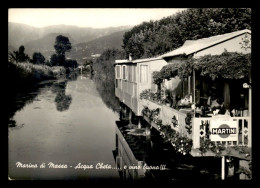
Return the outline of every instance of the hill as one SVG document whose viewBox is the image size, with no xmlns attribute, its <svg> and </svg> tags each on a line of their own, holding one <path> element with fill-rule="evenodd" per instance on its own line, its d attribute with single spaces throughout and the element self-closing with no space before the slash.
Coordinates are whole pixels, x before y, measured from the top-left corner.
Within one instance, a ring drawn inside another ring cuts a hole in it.
<svg viewBox="0 0 260 188">
<path fill-rule="evenodd" d="M 16 48 L 17 48 L 21 45 L 25 45 L 25 43 L 27 43 L 31 41 L 40 39 L 51 33 L 66 33 L 70 35 L 75 41 L 75 43 L 87 42 L 113 33 L 116 32 L 132 28 L 129 26 L 122 26 L 116 27 L 100 28 L 82 27 L 67 25 L 56 25 L 44 27 L 40 28 L 31 26 L 24 24 L 9 22 L 8 25 L 8 45 L 10 45 Z"/>
<path fill-rule="evenodd" d="M 106 36 L 87 42 L 74 45 L 71 51 L 72 52 L 67 53 L 67 57 L 72 58 L 70 59 L 75 59 L 79 62 L 77 63 L 83 63 L 86 58 L 91 58 L 91 55 L 100 54 L 105 50 L 110 48 L 121 49 L 122 49 L 123 42 L 122 41 L 124 33 L 129 30 L 124 30 L 122 31 L 116 32 Z"/>
<path fill-rule="evenodd" d="M 48 59 L 49 59 L 52 54 L 55 53 L 54 47 L 55 41 L 57 36 L 61 34 L 64 36 L 68 37 L 73 47 L 73 45 L 77 42 L 67 33 L 50 33 L 45 36 L 39 39 L 35 40 L 29 42 L 24 44 L 25 49 L 25 53 L 26 53 L 30 56 L 32 56 L 34 52 L 41 52 L 47 60 Z"/>
<path fill-rule="evenodd" d="M 9 21 L 8 26 L 8 45 L 10 46 L 14 46 L 12 47 L 17 48 L 21 45 L 23 45 L 29 41 L 39 39 L 41 36 L 39 32 L 39 28 L 33 27 L 25 24 L 11 23 Z"/>
</svg>

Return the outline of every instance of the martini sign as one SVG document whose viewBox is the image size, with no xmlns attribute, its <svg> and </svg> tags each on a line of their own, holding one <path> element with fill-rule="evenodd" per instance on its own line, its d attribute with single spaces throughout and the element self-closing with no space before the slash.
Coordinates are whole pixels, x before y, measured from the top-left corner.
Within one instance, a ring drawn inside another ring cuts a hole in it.
<svg viewBox="0 0 260 188">
<path fill-rule="evenodd" d="M 211 134 L 210 136 L 210 140 L 213 141 L 238 141 L 238 122 L 236 121 L 229 121 L 215 120 L 211 120 L 210 127 Z"/>
</svg>

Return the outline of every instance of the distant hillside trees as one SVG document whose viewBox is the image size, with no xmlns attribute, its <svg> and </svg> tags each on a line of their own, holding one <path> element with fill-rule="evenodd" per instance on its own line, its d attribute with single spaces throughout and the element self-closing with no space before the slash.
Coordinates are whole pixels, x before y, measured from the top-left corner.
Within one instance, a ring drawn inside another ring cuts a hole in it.
<svg viewBox="0 0 260 188">
<path fill-rule="evenodd" d="M 30 59 L 28 55 L 24 53 L 25 49 L 26 48 L 22 45 L 21 45 L 18 50 L 18 51 L 9 52 L 8 56 L 8 60 L 11 62 L 17 62 L 15 63 L 23 62 L 31 60 Z"/>
<path fill-rule="evenodd" d="M 83 63 L 83 67 L 82 71 L 87 72 L 91 72 L 89 73 L 94 74 L 93 65 L 94 61 L 93 63 L 94 60 L 90 59 L 89 59 L 85 60 L 85 62 Z"/>
<path fill-rule="evenodd" d="M 128 56 L 131 52 L 133 59 L 152 57 L 163 54 L 171 50 L 173 50 L 181 46 L 187 40 L 194 40 L 244 29 L 251 29 L 251 8 L 189 8 L 189 9 L 157 21 L 144 22 L 136 26 L 131 30 L 125 33 L 123 39 L 123 48 Z"/>
<path fill-rule="evenodd" d="M 32 59 L 30 61 L 31 63 L 36 64 L 45 64 L 45 58 L 40 52 L 36 52 L 34 53 L 33 54 Z"/>
<path fill-rule="evenodd" d="M 87 67 L 88 66 L 92 66 L 93 64 L 93 63 L 92 59 L 88 59 L 84 62 L 83 66 Z"/>
</svg>

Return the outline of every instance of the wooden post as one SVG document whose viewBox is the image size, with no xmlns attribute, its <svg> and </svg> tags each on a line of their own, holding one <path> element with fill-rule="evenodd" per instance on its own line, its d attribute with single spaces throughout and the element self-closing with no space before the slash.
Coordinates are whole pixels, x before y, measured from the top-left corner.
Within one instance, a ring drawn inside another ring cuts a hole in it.
<svg viewBox="0 0 260 188">
<path fill-rule="evenodd" d="M 129 123 L 132 124 L 132 111 L 133 110 L 129 109 Z"/>
<path fill-rule="evenodd" d="M 252 118 L 251 120 L 252 116 L 252 96 L 251 81 L 251 74 L 249 80 L 250 85 L 249 90 L 249 98 L 248 113 L 249 118 L 248 127 L 248 147 L 251 147 L 252 145 L 252 136 L 251 138 L 252 134 L 251 135 L 252 128 L 251 130 L 252 126 Z"/>
<path fill-rule="evenodd" d="M 188 76 L 188 94 L 191 94 L 191 76 Z"/>
<path fill-rule="evenodd" d="M 225 156 L 222 156 L 221 165 L 221 179 L 224 180 L 225 180 Z"/>
<path fill-rule="evenodd" d="M 151 132 L 149 124 L 148 126 L 147 124 L 145 130 L 146 136 L 149 136 L 150 138 Z"/>
<path fill-rule="evenodd" d="M 138 118 L 138 129 L 141 129 L 141 125 L 140 118 Z"/>
<path fill-rule="evenodd" d="M 224 82 L 224 105 L 225 107 L 230 106 L 230 87 L 228 82 Z"/>
<path fill-rule="evenodd" d="M 195 86 L 195 71 L 193 68 L 193 100 L 195 109 L 194 110 L 194 119 L 195 117 L 196 103 L 195 96 L 196 89 Z"/>
<path fill-rule="evenodd" d="M 192 120 L 192 135 L 193 145 L 193 149 L 199 148 L 200 146 L 200 124 L 201 120 L 198 118 L 195 119 L 194 117 Z"/>
</svg>

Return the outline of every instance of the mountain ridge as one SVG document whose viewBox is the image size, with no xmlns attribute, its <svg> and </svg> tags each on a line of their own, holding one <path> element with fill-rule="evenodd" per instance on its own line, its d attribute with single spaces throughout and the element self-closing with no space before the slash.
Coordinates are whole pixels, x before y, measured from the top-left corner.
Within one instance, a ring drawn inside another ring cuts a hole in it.
<svg viewBox="0 0 260 188">
<path fill-rule="evenodd" d="M 41 38 L 50 33 L 68 33 L 72 36 L 71 37 L 75 39 L 75 43 L 86 42 L 90 41 L 97 38 L 122 30 L 129 29 L 132 27 L 130 26 L 121 26 L 115 27 L 99 28 L 85 27 L 81 27 L 73 25 L 67 25 L 63 24 L 59 25 L 54 25 L 43 27 L 36 27 L 25 24 L 12 22 L 8 22 L 8 44 L 10 45 L 18 48 L 19 46 L 31 41 L 32 40 L 36 40 Z"/>
<path fill-rule="evenodd" d="M 9 50 L 13 51 L 14 48 L 18 49 L 20 45 L 24 45 L 26 53 L 30 56 L 32 56 L 34 52 L 39 52 L 43 54 L 46 59 L 50 59 L 51 55 L 55 53 L 54 47 L 56 36 L 61 35 L 68 37 L 72 45 L 71 51 L 66 53 L 66 57 L 77 60 L 79 63 L 83 63 L 86 58 L 91 58 L 91 55 L 97 54 L 101 54 L 105 49 L 112 48 L 116 48 L 121 49 L 123 44 L 122 40 L 125 32 L 131 29 L 127 27 L 129 26 L 110 27 L 110 29 L 106 28 L 106 30 L 98 28 L 97 30 L 92 28 L 87 32 L 83 32 L 79 35 L 76 34 L 81 31 L 76 29 L 80 27 L 77 26 L 63 25 L 65 27 L 61 28 L 61 25 L 47 26 L 47 31 L 39 30 L 35 27 L 24 24 L 14 24 L 12 27 L 12 23 L 8 22 L 11 26 L 8 35 L 8 42 Z M 15 38 L 19 39 L 16 44 L 20 41 L 19 45 L 14 45 L 10 39 L 14 39 Z M 15 35 L 15 33 L 18 33 L 14 38 L 11 37 Z M 77 30 L 76 33 L 72 30 Z M 19 34 L 17 31 L 20 31 Z"/>
</svg>

